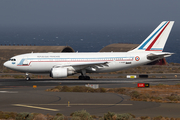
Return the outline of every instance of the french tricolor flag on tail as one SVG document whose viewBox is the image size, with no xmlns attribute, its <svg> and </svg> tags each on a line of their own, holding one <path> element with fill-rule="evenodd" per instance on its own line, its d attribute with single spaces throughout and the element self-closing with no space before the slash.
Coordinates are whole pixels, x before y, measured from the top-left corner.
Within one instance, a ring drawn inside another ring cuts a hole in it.
<svg viewBox="0 0 180 120">
<path fill-rule="evenodd" d="M 139 52 L 143 51 L 141 52 L 147 51 L 162 52 L 164 48 L 166 42 L 172 27 L 174 23 L 174 21 L 163 21 L 148 37 L 136 48 L 133 50 L 128 52 Z"/>
</svg>

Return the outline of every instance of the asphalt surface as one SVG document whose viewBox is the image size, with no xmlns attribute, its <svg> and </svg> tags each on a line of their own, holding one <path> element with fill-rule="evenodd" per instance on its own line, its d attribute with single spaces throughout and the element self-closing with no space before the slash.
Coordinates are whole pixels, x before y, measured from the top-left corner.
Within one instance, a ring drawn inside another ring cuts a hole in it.
<svg viewBox="0 0 180 120">
<path fill-rule="evenodd" d="M 146 102 L 134 101 L 130 101 L 128 96 L 112 93 L 79 93 L 57 92 L 46 92 L 45 90 L 53 87 L 59 85 L 65 85 L 69 86 L 91 84 L 99 84 L 100 87 L 110 88 L 121 87 L 136 87 L 138 83 L 150 83 L 150 85 L 161 84 L 176 84 L 180 82 L 180 79 L 100 79 L 84 81 L 80 80 L 72 79 L 43 79 L 45 80 L 39 79 L 34 79 L 30 81 L 26 81 L 22 79 L 0 79 L 0 111 L 26 112 L 32 112 L 55 115 L 57 113 L 61 113 L 68 116 L 75 111 L 84 109 L 88 111 L 92 115 L 102 116 L 109 111 L 117 113 L 131 113 L 138 117 L 139 116 L 159 116 L 161 115 L 165 117 L 180 117 L 179 112 L 180 104 L 164 103 Z M 33 84 L 37 86 L 37 88 L 33 88 Z"/>
</svg>

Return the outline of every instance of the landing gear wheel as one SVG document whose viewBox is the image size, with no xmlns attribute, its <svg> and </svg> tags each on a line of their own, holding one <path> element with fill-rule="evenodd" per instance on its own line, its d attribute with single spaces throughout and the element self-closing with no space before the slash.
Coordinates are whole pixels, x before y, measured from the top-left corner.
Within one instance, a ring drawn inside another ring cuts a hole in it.
<svg viewBox="0 0 180 120">
<path fill-rule="evenodd" d="M 81 76 L 79 76 L 79 80 L 90 80 L 90 77 L 88 76 L 86 76 L 86 69 L 82 69 L 81 72 Z"/>
<path fill-rule="evenodd" d="M 30 79 L 28 72 L 27 74 L 26 72 L 26 80 L 29 81 Z"/>
<path fill-rule="evenodd" d="M 30 79 L 30 77 L 26 77 L 26 80 L 29 81 Z"/>
<path fill-rule="evenodd" d="M 79 80 L 84 80 L 86 78 L 83 76 L 79 76 Z"/>
<path fill-rule="evenodd" d="M 79 80 L 90 80 L 90 77 L 88 76 L 79 76 Z"/>
<path fill-rule="evenodd" d="M 90 77 L 89 76 L 85 76 L 85 80 L 90 80 Z"/>
</svg>

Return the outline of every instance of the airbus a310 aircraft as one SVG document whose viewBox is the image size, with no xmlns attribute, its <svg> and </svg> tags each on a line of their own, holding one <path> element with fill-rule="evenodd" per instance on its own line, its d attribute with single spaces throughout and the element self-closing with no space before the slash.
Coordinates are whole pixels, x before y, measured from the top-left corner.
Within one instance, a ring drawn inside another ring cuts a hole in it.
<svg viewBox="0 0 180 120">
<path fill-rule="evenodd" d="M 4 63 L 4 66 L 13 70 L 14 70 L 26 73 L 26 80 L 30 80 L 28 73 L 46 73 L 50 74 L 50 77 L 55 78 L 60 78 L 65 77 L 76 74 L 77 73 L 82 73 L 79 77 L 80 81 L 84 79 L 88 80 L 91 78 L 85 74 L 88 73 L 92 73 L 109 72 L 121 70 L 142 65 L 167 57 L 171 56 L 173 53 L 166 52 L 162 52 L 172 27 L 174 23 L 174 21 L 164 21 L 136 48 L 127 52 L 107 52 L 101 53 L 103 52 L 77 53 L 31 53 L 19 55 L 13 57 L 8 61 Z"/>
</svg>

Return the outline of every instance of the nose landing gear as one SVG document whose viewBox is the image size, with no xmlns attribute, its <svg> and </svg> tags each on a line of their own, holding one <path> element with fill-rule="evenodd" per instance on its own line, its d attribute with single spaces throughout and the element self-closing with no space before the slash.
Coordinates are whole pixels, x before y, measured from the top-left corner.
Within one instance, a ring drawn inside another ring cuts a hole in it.
<svg viewBox="0 0 180 120">
<path fill-rule="evenodd" d="M 28 72 L 27 74 L 26 72 L 26 80 L 29 81 L 30 79 Z"/>
</svg>

